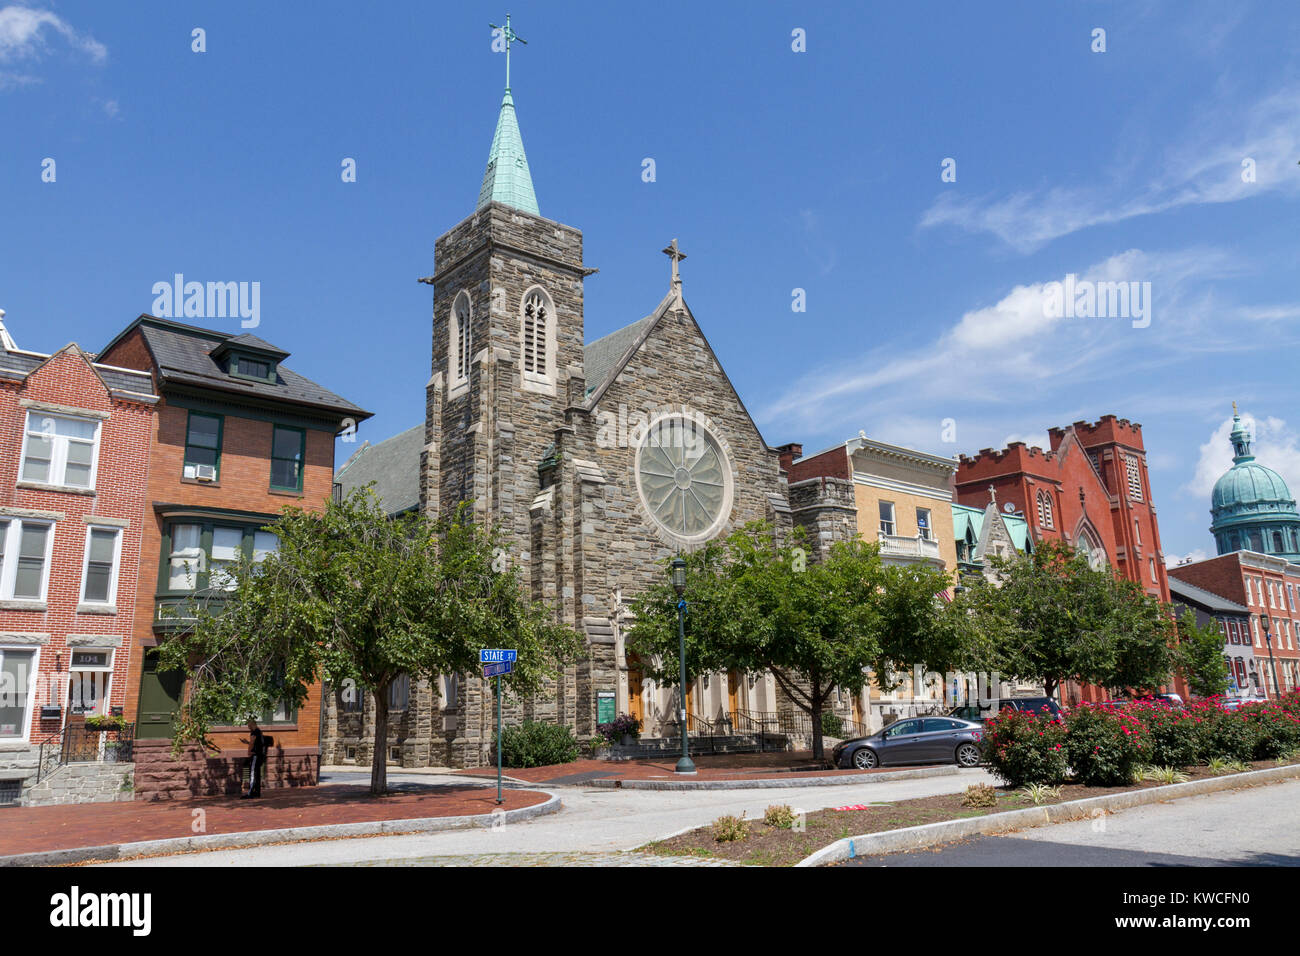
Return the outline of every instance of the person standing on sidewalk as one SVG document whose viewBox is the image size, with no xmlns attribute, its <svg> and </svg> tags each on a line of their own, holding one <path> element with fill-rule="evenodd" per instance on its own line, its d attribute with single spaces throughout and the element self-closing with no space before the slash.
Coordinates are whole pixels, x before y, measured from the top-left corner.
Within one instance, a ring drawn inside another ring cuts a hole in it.
<svg viewBox="0 0 1300 956">
<path fill-rule="evenodd" d="M 250 777 L 249 790 L 242 798 L 261 798 L 261 776 L 264 770 L 267 750 L 266 738 L 255 720 L 249 719 L 248 726 L 251 738 L 247 740 L 250 760 Z"/>
</svg>

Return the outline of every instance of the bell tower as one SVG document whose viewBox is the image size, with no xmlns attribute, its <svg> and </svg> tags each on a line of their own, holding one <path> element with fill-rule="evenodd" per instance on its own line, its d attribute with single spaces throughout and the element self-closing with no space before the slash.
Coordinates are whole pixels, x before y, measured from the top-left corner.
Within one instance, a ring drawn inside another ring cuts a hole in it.
<svg viewBox="0 0 1300 956">
<path fill-rule="evenodd" d="M 475 211 L 435 241 L 434 274 L 419 281 L 434 285 L 431 376 L 427 384 L 425 442 L 420 461 L 420 509 L 427 515 L 447 514 L 463 502 L 472 502 L 476 522 L 499 525 L 511 562 L 519 564 L 536 597 L 564 605 L 571 587 L 539 573 L 545 556 L 533 542 L 534 528 L 530 511 L 542 490 L 539 466 L 562 459 L 572 427 L 570 410 L 585 399 L 583 296 L 584 269 L 581 231 L 541 216 L 522 141 L 508 78 Z M 444 701 L 444 715 L 456 713 L 444 726 L 448 759 L 467 767 L 483 763 L 492 737 L 492 709 L 485 683 L 474 675 L 464 675 L 455 702 Z M 501 33 L 507 43 L 523 42 L 506 23 Z"/>
</svg>

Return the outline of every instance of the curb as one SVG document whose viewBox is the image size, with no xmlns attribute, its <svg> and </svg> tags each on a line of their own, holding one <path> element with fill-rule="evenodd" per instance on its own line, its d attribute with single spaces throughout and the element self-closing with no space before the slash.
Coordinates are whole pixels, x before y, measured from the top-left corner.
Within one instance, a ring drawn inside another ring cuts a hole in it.
<svg viewBox="0 0 1300 956">
<path fill-rule="evenodd" d="M 796 867 L 813 867 L 849 859 L 851 843 L 853 856 L 879 855 L 939 845 L 977 835 L 988 835 L 1089 818 L 1106 812 L 1300 777 L 1300 764 L 1266 769 L 1077 800 L 1046 806 L 991 814 L 976 818 L 942 822 L 845 838 L 832 843 L 797 863 Z"/>
<path fill-rule="evenodd" d="M 904 779 L 914 779 L 959 774 L 961 769 L 955 765 L 940 767 L 843 775 L 833 777 L 780 779 L 766 778 L 751 780 L 680 781 L 676 780 L 626 780 L 600 779 L 589 781 L 583 787 L 601 787 L 611 789 L 657 790 L 664 791 L 767 789 L 860 785 L 868 783 Z"/>
<path fill-rule="evenodd" d="M 432 832 L 480 827 L 490 828 L 504 816 L 504 823 L 514 823 L 557 812 L 563 808 L 558 795 L 548 794 L 549 799 L 537 805 L 496 813 L 460 816 L 399 819 L 239 832 L 37 852 L 0 856 L 0 867 L 52 866 L 86 862 L 107 862 L 135 857 L 165 855 L 187 852 L 242 848 L 270 844 L 311 841 L 321 839 Z"/>
</svg>

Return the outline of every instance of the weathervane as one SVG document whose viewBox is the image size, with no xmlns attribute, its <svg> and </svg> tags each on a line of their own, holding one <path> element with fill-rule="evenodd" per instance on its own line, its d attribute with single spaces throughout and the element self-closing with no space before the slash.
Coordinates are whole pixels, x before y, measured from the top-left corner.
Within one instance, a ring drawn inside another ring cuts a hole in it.
<svg viewBox="0 0 1300 956">
<path fill-rule="evenodd" d="M 526 46 L 527 42 L 518 36 L 513 30 L 510 25 L 510 17 L 508 13 L 504 27 L 500 27 L 494 24 L 490 24 L 493 30 L 500 30 L 502 37 L 505 41 L 506 67 L 506 90 L 510 91 L 510 47 L 512 42 L 516 41 Z"/>
</svg>

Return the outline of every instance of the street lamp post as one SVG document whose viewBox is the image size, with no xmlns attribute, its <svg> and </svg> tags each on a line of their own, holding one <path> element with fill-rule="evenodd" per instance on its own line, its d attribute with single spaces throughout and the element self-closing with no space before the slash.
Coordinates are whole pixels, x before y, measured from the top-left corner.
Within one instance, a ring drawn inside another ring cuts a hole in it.
<svg viewBox="0 0 1300 956">
<path fill-rule="evenodd" d="M 689 756 L 686 695 L 686 675 L 684 625 L 684 619 L 687 606 L 684 596 L 686 585 L 686 563 L 680 556 L 673 560 L 671 567 L 672 585 L 678 597 L 679 665 L 679 715 L 681 727 L 681 757 L 676 765 L 675 772 L 682 774 L 696 774 L 696 768 Z"/>
<path fill-rule="evenodd" d="M 1270 630 L 1271 626 L 1271 618 L 1266 614 L 1262 614 L 1261 616 L 1264 635 L 1269 654 L 1270 662 L 1270 666 L 1273 682 L 1273 694 L 1275 699 L 1280 696 L 1280 689 L 1272 647 Z"/>
</svg>

